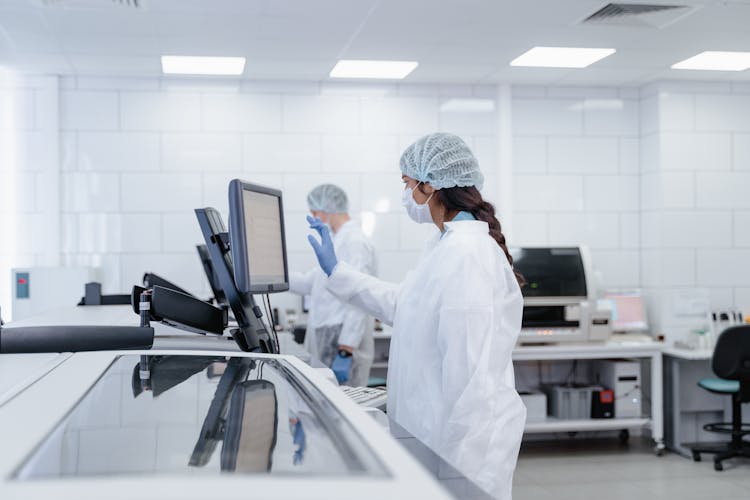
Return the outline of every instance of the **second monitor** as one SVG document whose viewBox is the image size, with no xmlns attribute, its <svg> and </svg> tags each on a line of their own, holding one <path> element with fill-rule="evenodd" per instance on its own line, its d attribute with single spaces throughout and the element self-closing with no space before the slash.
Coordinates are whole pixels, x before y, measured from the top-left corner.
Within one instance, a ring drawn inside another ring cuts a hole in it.
<svg viewBox="0 0 750 500">
<path fill-rule="evenodd" d="M 235 282 L 239 291 L 247 293 L 271 293 L 289 290 L 289 283 L 284 233 L 284 224 L 281 191 L 235 179 L 229 183 L 229 206 L 230 210 L 229 229 Z"/>
</svg>

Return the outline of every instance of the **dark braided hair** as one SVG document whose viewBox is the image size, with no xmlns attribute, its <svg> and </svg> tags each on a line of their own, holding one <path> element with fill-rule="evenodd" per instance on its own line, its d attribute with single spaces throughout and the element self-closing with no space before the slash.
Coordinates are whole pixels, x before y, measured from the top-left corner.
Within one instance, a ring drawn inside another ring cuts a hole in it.
<svg viewBox="0 0 750 500">
<path fill-rule="evenodd" d="M 467 187 L 454 187 L 437 190 L 435 194 L 440 204 L 445 208 L 446 216 L 453 217 L 460 211 L 470 212 L 477 220 L 487 222 L 489 226 L 489 233 L 497 243 L 503 251 L 509 263 L 513 268 L 513 259 L 506 245 L 506 240 L 502 230 L 501 225 L 495 214 L 495 206 L 483 199 L 481 194 L 475 186 Z M 514 269 L 514 273 L 520 286 L 524 286 L 527 282 L 522 275 Z M 418 188 L 424 195 L 423 185 L 419 184 Z"/>
</svg>

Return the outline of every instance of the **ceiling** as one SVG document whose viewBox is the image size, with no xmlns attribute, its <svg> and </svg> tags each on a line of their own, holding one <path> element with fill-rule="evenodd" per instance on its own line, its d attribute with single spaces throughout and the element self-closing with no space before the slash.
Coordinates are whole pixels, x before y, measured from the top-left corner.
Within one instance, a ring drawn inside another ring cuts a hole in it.
<svg viewBox="0 0 750 500">
<path fill-rule="evenodd" d="M 470 83 L 516 83 L 550 85 L 640 85 L 656 79 L 750 81 L 750 72 L 715 72 L 671 70 L 670 65 L 705 50 L 750 50 L 750 0 L 671 0 L 651 0 L 646 3 L 688 5 L 696 10 L 664 27 L 596 25 L 581 25 L 581 21 L 609 2 L 594 0 L 141 0 L 138 8 L 118 6 L 118 0 L 0 0 L 0 63 L 25 72 L 113 76 L 161 76 L 159 55 L 211 55 L 247 57 L 244 79 L 325 80 L 338 58 L 418 60 L 420 66 L 405 80 L 411 82 Z M 509 61 L 534 46 L 613 47 L 617 53 L 583 70 L 509 67 Z M 647 0 L 625 0 L 643 3 Z"/>
</svg>

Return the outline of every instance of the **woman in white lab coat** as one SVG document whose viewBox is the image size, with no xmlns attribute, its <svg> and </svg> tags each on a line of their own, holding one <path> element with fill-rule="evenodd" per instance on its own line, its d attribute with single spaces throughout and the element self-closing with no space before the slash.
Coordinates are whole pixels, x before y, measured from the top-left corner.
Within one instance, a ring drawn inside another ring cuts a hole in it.
<svg viewBox="0 0 750 500">
<path fill-rule="evenodd" d="M 326 288 L 341 299 L 362 308 L 393 327 L 388 372 L 388 412 L 391 417 L 464 474 L 497 498 L 510 499 L 513 476 L 525 421 L 526 411 L 515 388 L 511 353 L 520 331 L 523 302 L 519 283 L 493 206 L 482 199 L 480 192 L 483 178 L 474 155 L 460 138 L 450 134 L 438 133 L 423 137 L 409 147 L 401 157 L 402 180 L 405 184 L 403 203 L 410 217 L 418 223 L 433 223 L 441 230 L 428 243 L 417 266 L 399 285 L 389 284 L 357 271 L 343 262 L 338 262 L 327 230 L 317 219 L 309 218 L 311 226 L 320 233 L 321 243 L 311 235 L 310 240 L 320 264 L 328 277 Z"/>
</svg>

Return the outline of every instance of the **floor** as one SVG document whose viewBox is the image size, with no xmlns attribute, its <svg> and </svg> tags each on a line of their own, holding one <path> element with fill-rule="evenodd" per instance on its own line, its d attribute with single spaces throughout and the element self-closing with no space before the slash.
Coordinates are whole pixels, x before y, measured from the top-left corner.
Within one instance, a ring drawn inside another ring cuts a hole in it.
<svg viewBox="0 0 750 500">
<path fill-rule="evenodd" d="M 668 453 L 661 457 L 655 456 L 650 445 L 645 439 L 631 438 L 630 443 L 623 446 L 616 439 L 588 440 L 565 440 L 550 442 L 523 443 L 514 479 L 513 500 L 557 500 L 580 499 L 635 500 L 658 499 L 691 500 L 750 500 L 750 460 L 727 461 L 723 472 L 714 472 L 712 460 L 707 455 L 699 464 L 675 454 Z"/>
</svg>

